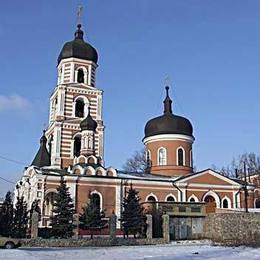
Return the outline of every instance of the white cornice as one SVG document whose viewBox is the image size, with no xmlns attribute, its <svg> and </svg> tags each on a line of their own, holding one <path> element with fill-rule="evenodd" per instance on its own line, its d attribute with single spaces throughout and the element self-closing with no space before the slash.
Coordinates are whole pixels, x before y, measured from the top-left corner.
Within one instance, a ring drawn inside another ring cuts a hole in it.
<svg viewBox="0 0 260 260">
<path fill-rule="evenodd" d="M 195 139 L 196 138 L 187 135 L 177 134 L 160 134 L 152 136 L 143 139 L 143 141 L 145 145 L 152 142 L 161 141 L 185 141 L 191 143 L 193 143 Z"/>
</svg>

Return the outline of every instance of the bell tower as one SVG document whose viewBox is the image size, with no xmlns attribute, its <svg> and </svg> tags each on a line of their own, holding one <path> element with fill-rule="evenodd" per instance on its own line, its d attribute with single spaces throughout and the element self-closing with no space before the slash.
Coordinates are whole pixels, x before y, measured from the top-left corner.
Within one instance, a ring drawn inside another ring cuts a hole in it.
<svg viewBox="0 0 260 260">
<path fill-rule="evenodd" d="M 86 152 L 80 149 L 84 147 L 86 138 L 85 132 L 90 130 L 82 131 L 80 126 L 86 119 L 90 117 L 95 121 L 96 125 L 95 130 L 91 132 L 93 143 L 92 151 L 102 164 L 103 156 L 103 141 L 104 127 L 102 117 L 102 103 L 103 91 L 96 87 L 96 73 L 98 58 L 98 54 L 95 48 L 84 40 L 84 33 L 81 24 L 78 24 L 74 36 L 73 40 L 65 43 L 58 57 L 58 63 L 57 67 L 58 77 L 57 84 L 50 98 L 49 126 L 46 132 L 47 144 L 51 159 L 51 167 L 66 168 L 75 163 L 78 157 Z"/>
</svg>

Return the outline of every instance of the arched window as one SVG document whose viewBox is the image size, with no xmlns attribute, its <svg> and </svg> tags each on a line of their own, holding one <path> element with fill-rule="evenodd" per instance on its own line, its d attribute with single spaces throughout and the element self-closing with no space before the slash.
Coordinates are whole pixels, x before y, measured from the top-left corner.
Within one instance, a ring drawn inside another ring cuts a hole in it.
<svg viewBox="0 0 260 260">
<path fill-rule="evenodd" d="M 74 156 L 78 156 L 77 157 L 80 155 L 81 145 L 81 138 L 80 136 L 76 136 L 74 139 Z"/>
<path fill-rule="evenodd" d="M 76 99 L 75 110 L 75 115 L 76 117 L 80 117 L 80 118 L 84 117 L 84 108 L 85 104 L 84 104 L 83 100 L 79 99 L 77 101 Z"/>
<path fill-rule="evenodd" d="M 173 196 L 168 196 L 167 198 L 167 202 L 175 202 L 175 200 Z"/>
<path fill-rule="evenodd" d="M 149 168 L 151 165 L 151 154 L 150 150 L 147 150 L 146 153 L 146 163 Z"/>
<path fill-rule="evenodd" d="M 156 202 L 156 198 L 152 195 L 150 195 L 147 199 L 148 202 Z"/>
<path fill-rule="evenodd" d="M 195 202 L 195 199 L 194 198 L 190 198 L 189 202 Z"/>
<path fill-rule="evenodd" d="M 53 135 L 51 135 L 48 141 L 48 148 L 49 154 L 51 157 L 52 153 L 52 147 Z"/>
<path fill-rule="evenodd" d="M 226 199 L 224 199 L 222 203 L 223 203 L 223 208 L 228 208 L 228 200 Z"/>
<path fill-rule="evenodd" d="M 184 166 L 184 152 L 183 148 L 178 148 L 177 153 L 177 162 L 179 166 Z"/>
<path fill-rule="evenodd" d="M 79 69 L 78 71 L 77 78 L 77 82 L 80 83 L 84 83 L 84 73 L 83 69 Z"/>
<path fill-rule="evenodd" d="M 166 149 L 164 148 L 160 148 L 158 152 L 158 164 L 161 165 L 165 165 L 167 164 L 166 153 Z"/>
<path fill-rule="evenodd" d="M 96 193 L 92 193 L 92 196 L 91 194 L 93 201 L 94 206 L 95 204 L 96 209 L 102 210 L 101 209 L 101 202 L 100 195 Z"/>
</svg>

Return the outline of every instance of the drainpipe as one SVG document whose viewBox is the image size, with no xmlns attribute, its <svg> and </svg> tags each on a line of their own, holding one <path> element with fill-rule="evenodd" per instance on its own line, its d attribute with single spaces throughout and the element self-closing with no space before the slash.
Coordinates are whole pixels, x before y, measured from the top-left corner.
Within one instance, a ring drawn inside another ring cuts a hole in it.
<svg viewBox="0 0 260 260">
<path fill-rule="evenodd" d="M 180 193 L 180 197 L 182 203 L 183 200 L 183 193 L 181 189 L 174 183 L 176 182 L 172 182 L 173 187 L 175 187 Z"/>
</svg>

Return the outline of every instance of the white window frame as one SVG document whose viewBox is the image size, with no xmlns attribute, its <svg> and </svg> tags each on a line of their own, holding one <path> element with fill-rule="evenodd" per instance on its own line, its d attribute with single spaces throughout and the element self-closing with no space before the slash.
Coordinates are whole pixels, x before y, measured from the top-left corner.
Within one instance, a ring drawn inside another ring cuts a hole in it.
<svg viewBox="0 0 260 260">
<path fill-rule="evenodd" d="M 157 151 L 157 164 L 160 166 L 166 166 L 167 164 L 167 149 L 164 147 L 160 147 Z M 163 160 L 161 163 L 160 156 L 160 151 L 163 150 L 165 154 L 164 158 L 165 157 L 166 158 L 161 159 Z"/>
</svg>

